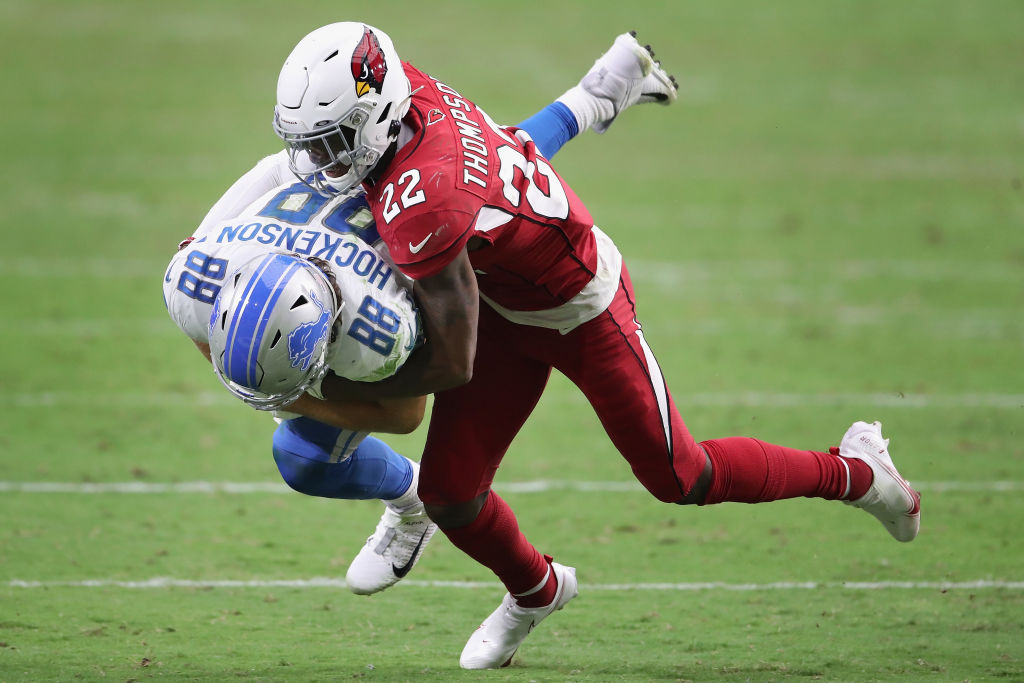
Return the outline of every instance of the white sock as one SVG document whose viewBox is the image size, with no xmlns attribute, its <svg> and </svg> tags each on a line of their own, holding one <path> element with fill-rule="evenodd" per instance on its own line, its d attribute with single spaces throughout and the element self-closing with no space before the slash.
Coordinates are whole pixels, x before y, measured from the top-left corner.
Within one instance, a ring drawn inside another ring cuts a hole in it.
<svg viewBox="0 0 1024 683">
<path fill-rule="evenodd" d="M 615 115 L 614 106 L 611 100 L 595 97 L 578 85 L 566 91 L 562 96 L 556 99 L 570 109 L 576 119 L 580 133 L 589 129 L 596 123 L 612 119 Z"/>
<path fill-rule="evenodd" d="M 409 488 L 398 498 L 382 501 L 397 514 L 402 514 L 415 507 L 421 504 L 417 491 L 419 475 L 419 464 L 410 460 L 413 468 L 413 476 Z"/>
<path fill-rule="evenodd" d="M 842 500 L 847 500 L 850 493 L 851 487 L 851 475 L 849 466 L 845 459 L 846 458 L 839 457 L 846 471 L 846 476 L 847 480 L 845 489 L 839 499 Z"/>
</svg>

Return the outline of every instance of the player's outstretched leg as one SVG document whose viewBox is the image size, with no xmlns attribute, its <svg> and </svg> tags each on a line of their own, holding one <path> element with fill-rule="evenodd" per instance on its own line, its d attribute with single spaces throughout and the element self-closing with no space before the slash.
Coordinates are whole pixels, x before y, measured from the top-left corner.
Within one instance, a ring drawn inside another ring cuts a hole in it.
<svg viewBox="0 0 1024 683">
<path fill-rule="evenodd" d="M 572 110 L 580 124 L 580 132 L 591 126 L 597 133 L 604 133 L 621 112 L 635 104 L 653 102 L 667 105 L 677 99 L 678 87 L 674 77 L 668 74 L 654 58 L 654 54 L 650 46 L 640 46 L 634 31 L 618 36 L 609 50 L 599 57 L 577 86 L 558 99 Z"/>
<path fill-rule="evenodd" d="M 531 135 L 541 154 L 550 159 L 570 140 L 580 133 L 592 128 L 599 133 L 604 133 L 622 110 L 639 103 L 656 102 L 667 105 L 676 100 L 678 87 L 674 77 L 666 73 L 654 58 L 650 46 L 643 47 L 636 41 L 635 32 L 619 35 L 610 49 L 601 56 L 578 84 L 567 91 L 554 102 L 516 126 Z"/>
<path fill-rule="evenodd" d="M 845 434 L 839 447 L 839 454 L 844 457 L 858 459 L 869 465 L 875 477 L 866 494 L 855 500 L 845 502 L 868 512 L 878 519 L 890 534 L 900 542 L 910 542 L 917 536 L 920 525 L 920 496 L 900 474 L 895 468 L 888 450 L 889 440 L 882 437 L 881 425 L 878 421 L 871 423 L 855 422 Z"/>
<path fill-rule="evenodd" d="M 546 557 L 549 562 L 550 571 L 554 572 L 557 582 L 557 589 L 553 601 L 546 606 L 537 608 L 521 608 L 510 593 L 506 593 L 499 607 L 487 617 L 465 645 L 460 658 L 460 666 L 465 669 L 492 669 L 508 666 L 518 648 L 535 626 L 552 613 L 563 608 L 569 601 L 578 595 L 578 586 L 574 568 L 552 562 L 550 557 Z"/>
<path fill-rule="evenodd" d="M 387 502 L 385 511 L 376 528 L 347 570 L 346 584 L 353 593 L 366 595 L 378 592 L 392 586 L 406 576 L 419 560 L 425 547 L 437 530 L 437 526 L 427 517 L 423 504 L 416 495 L 419 469 L 418 463 L 413 463 L 413 477 L 409 488 L 401 498 Z"/>
</svg>

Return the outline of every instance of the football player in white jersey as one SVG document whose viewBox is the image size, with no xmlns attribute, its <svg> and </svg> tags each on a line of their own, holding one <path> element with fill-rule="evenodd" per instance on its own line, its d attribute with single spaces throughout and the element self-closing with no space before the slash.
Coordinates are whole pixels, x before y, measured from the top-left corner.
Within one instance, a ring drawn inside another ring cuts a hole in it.
<svg viewBox="0 0 1024 683">
<path fill-rule="evenodd" d="M 274 435 L 273 454 L 283 478 L 293 489 L 310 495 L 347 499 L 381 498 L 387 507 L 378 529 L 350 567 L 345 581 L 354 592 L 367 595 L 392 585 L 408 572 L 435 531 L 416 496 L 416 465 L 367 433 L 371 430 L 408 433 L 422 420 L 425 399 L 359 404 L 330 404 L 302 394 L 308 387 L 294 382 L 282 392 L 267 388 L 280 379 L 280 368 L 292 379 L 291 358 L 303 359 L 310 374 L 321 366 L 354 380 L 371 381 L 393 373 L 415 347 L 420 335 L 418 312 L 410 295 L 410 284 L 372 245 L 378 238 L 361 196 L 326 199 L 296 179 L 263 195 L 236 219 L 202 226 L 173 257 L 164 278 L 164 299 L 173 321 L 209 357 L 211 317 L 219 304 L 221 320 L 233 312 L 233 304 L 243 297 L 251 310 L 255 302 L 254 294 L 235 287 L 249 272 L 272 273 L 279 262 L 298 262 L 279 294 L 294 295 L 283 310 L 289 319 L 272 321 L 266 335 L 268 351 L 278 350 L 284 365 L 274 366 L 272 357 L 260 356 L 259 379 L 265 386 L 247 387 L 257 366 L 238 369 L 248 360 L 239 354 L 214 367 L 230 391 L 255 407 L 275 410 L 280 424 Z M 310 328 L 319 322 L 319 331 L 306 339 L 289 333 L 305 322 Z M 339 330 L 328 349 L 327 327 Z M 222 360 L 223 347 L 214 356 Z"/>
<path fill-rule="evenodd" d="M 350 380 L 371 381 L 393 374 L 420 340 L 419 314 L 411 297 L 409 281 L 391 265 L 361 193 L 334 197 L 311 161 L 291 158 L 286 150 L 266 158 L 232 185 L 211 209 L 193 236 L 183 242 L 164 276 L 164 296 L 170 315 L 208 359 L 212 357 L 219 377 L 232 393 L 256 408 L 273 409 L 280 424 L 273 437 L 273 453 L 281 475 L 294 490 L 310 495 L 343 499 L 382 499 L 386 505 L 384 516 L 348 570 L 345 581 L 354 593 L 369 594 L 389 587 L 406 575 L 437 528 L 426 516 L 416 493 L 418 466 L 367 432 L 411 432 L 422 420 L 426 398 L 357 402 L 320 401 L 316 386 L 326 368 Z M 623 109 L 641 102 L 668 103 L 675 99 L 675 84 L 661 71 L 653 77 L 639 68 L 646 60 L 611 50 L 598 59 L 582 81 L 555 102 L 519 125 L 549 157 L 577 133 L 590 128 L 603 132 Z M 646 92 L 653 79 L 661 89 L 654 94 Z M 306 164 L 311 174 L 294 174 Z"/>
</svg>

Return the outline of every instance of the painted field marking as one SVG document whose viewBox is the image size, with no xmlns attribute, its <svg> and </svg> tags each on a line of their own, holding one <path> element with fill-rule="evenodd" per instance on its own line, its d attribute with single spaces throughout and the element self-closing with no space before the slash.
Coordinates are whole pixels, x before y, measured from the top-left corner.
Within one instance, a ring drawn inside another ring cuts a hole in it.
<svg viewBox="0 0 1024 683">
<path fill-rule="evenodd" d="M 852 337 L 864 334 L 866 330 L 886 328 L 898 323 L 911 325 L 915 336 L 963 339 L 989 339 L 1004 342 L 1024 339 L 1024 326 L 1017 311 L 1008 310 L 971 309 L 953 312 L 942 310 L 917 310 L 912 313 L 897 308 L 832 306 L 832 318 L 828 325 L 828 334 L 833 337 Z M 134 336 L 177 337 L 181 334 L 171 320 L 165 317 L 140 319 L 122 318 L 100 318 L 8 320 L 0 332 L 0 337 L 22 339 L 50 338 L 56 339 Z M 703 316 L 695 320 L 657 321 L 659 333 L 655 342 L 664 342 L 666 337 L 674 339 L 721 337 L 756 333 L 758 337 L 791 338 L 800 335 L 803 330 L 817 328 L 817 323 L 796 321 L 785 317 L 764 315 L 756 319 L 737 320 L 723 317 Z"/>
<path fill-rule="evenodd" d="M 1009 260 L 994 260 L 972 263 L 970 268 L 955 260 L 919 259 L 870 259 L 831 261 L 817 271 L 808 268 L 808 263 L 777 259 L 733 259 L 686 261 L 627 258 L 627 265 L 634 281 L 647 281 L 673 287 L 688 283 L 734 282 L 738 272 L 744 280 L 777 282 L 787 278 L 810 278 L 817 272 L 827 272 L 831 278 L 849 281 L 867 280 L 882 277 L 912 281 L 1019 283 L 1024 279 L 1020 266 Z M 124 280 L 144 279 L 153 281 L 162 276 L 167 266 L 167 261 L 132 258 L 106 258 L 102 257 L 41 259 L 31 257 L 7 256 L 0 259 L 0 276 L 47 279 L 92 277 L 97 279 Z M 174 252 L 167 251 L 168 261 Z"/>
<path fill-rule="evenodd" d="M 747 407 L 784 408 L 862 406 L 917 409 L 952 408 L 1024 409 L 1024 393 L 957 393 L 935 394 L 891 393 L 808 393 L 741 391 L 731 392 L 678 393 L 672 396 L 677 406 L 696 407 Z M 101 392 L 53 391 L 0 395 L 0 405 L 26 408 L 93 405 L 153 407 L 172 405 L 191 406 L 234 405 L 238 400 L 226 392 Z M 585 401 L 581 395 L 572 394 L 572 400 Z"/>
<path fill-rule="evenodd" d="M 696 582 L 688 583 L 646 583 L 580 584 L 581 589 L 617 592 L 634 591 L 696 591 L 715 590 L 749 592 L 792 590 L 840 589 L 857 590 L 913 589 L 946 591 L 991 589 L 1024 590 L 1024 581 L 975 580 L 958 582 L 934 581 L 822 582 L 817 581 L 757 583 Z M 70 581 L 37 581 L 14 579 L 7 581 L 8 588 L 116 588 L 139 589 L 194 588 L 200 589 L 221 588 L 287 588 L 310 589 L 322 588 L 343 589 L 347 587 L 343 579 L 320 577 L 303 579 L 259 580 L 196 580 L 155 577 L 149 579 L 133 581 L 102 579 Z M 399 586 L 419 588 L 482 589 L 503 589 L 498 582 L 460 581 L 431 581 L 406 579 Z"/>
<path fill-rule="evenodd" d="M 0 481 L 0 493 L 73 494 L 232 494 L 291 494 L 295 492 L 282 482 L 214 482 L 208 481 L 168 482 L 35 482 Z M 537 480 L 533 481 L 495 483 L 494 489 L 501 493 L 529 494 L 562 491 L 609 493 L 641 493 L 646 491 L 637 481 L 593 481 Z M 911 483 L 919 492 L 1016 492 L 1024 490 L 1024 481 L 921 481 Z"/>
</svg>

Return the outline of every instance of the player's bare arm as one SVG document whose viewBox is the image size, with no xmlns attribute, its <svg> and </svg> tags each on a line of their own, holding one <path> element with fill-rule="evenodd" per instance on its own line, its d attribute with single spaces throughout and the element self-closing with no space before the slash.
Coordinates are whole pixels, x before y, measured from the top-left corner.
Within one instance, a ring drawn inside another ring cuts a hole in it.
<svg viewBox="0 0 1024 683">
<path fill-rule="evenodd" d="M 406 434 L 415 430 L 421 423 L 425 413 L 426 396 L 379 400 L 321 400 L 304 393 L 297 400 L 285 407 L 285 410 L 343 429 L 384 433 Z M 193 339 L 197 349 L 210 361 L 210 345 Z"/>
<path fill-rule="evenodd" d="M 434 275 L 417 281 L 414 292 L 418 302 L 428 342 L 412 354 L 399 372 L 387 379 L 372 383 L 353 382 L 329 373 L 324 379 L 321 390 L 325 397 L 331 400 L 345 400 L 356 396 L 378 399 L 428 394 L 463 385 L 471 379 L 476 343 L 479 297 L 476 278 L 467 253 L 464 249 L 454 260 Z"/>
<path fill-rule="evenodd" d="M 383 399 L 378 401 L 342 400 L 320 400 L 304 393 L 294 402 L 285 408 L 288 412 L 293 412 L 333 426 L 352 430 L 382 433 L 405 434 L 414 431 L 421 423 L 425 413 L 426 397 L 422 396 L 397 399 Z"/>
</svg>

